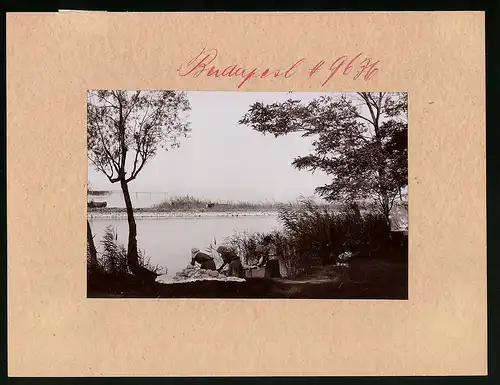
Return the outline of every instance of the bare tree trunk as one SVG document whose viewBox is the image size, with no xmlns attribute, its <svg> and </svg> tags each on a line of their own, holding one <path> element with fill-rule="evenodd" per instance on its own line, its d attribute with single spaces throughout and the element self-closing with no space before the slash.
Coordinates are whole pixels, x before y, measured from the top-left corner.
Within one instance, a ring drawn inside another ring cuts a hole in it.
<svg viewBox="0 0 500 385">
<path fill-rule="evenodd" d="M 131 273 L 143 279 L 154 280 L 157 276 L 157 274 L 145 268 L 139 264 L 138 256 L 137 237 L 137 228 L 133 212 L 133 207 L 131 202 L 130 193 L 128 189 L 128 183 L 121 179 L 121 186 L 126 206 L 129 229 L 127 256 L 128 263 Z"/>
<path fill-rule="evenodd" d="M 365 101 L 373 120 L 372 122 L 374 129 L 376 142 L 378 147 L 377 162 L 379 163 L 378 172 L 378 177 L 381 188 L 379 195 L 381 199 L 381 203 L 382 211 L 387 223 L 389 234 L 391 231 L 390 212 L 391 210 L 389 197 L 386 188 L 386 180 L 385 165 L 381 135 L 380 133 L 379 120 L 381 112 L 383 93 L 379 93 L 379 97 L 378 102 L 374 100 L 370 93 L 361 93 L 363 98 Z"/>
<path fill-rule="evenodd" d="M 390 209 L 389 199 L 387 195 L 388 194 L 385 194 L 382 199 L 383 199 L 383 208 L 382 206 L 384 216 L 386 220 L 388 227 L 389 233 L 391 230 L 391 226 L 390 215 L 391 207 Z"/>
<path fill-rule="evenodd" d="M 87 221 L 87 239 L 89 247 L 90 253 L 90 260 L 91 268 L 92 268 L 98 265 L 97 254 L 96 248 L 93 239 L 93 237 L 89 221 Z"/>
<path fill-rule="evenodd" d="M 391 208 L 390 199 L 386 189 L 385 188 L 386 180 L 385 171 L 383 167 L 379 167 L 378 172 L 378 176 L 379 182 L 382 187 L 378 193 L 380 201 L 382 212 L 386 220 L 388 226 L 388 230 L 390 233 L 391 229 L 390 214 Z"/>
<path fill-rule="evenodd" d="M 87 272 L 91 274 L 103 274 L 104 270 L 99 264 L 97 257 L 97 253 L 96 248 L 94 243 L 92 231 L 88 219 L 87 222 L 87 236 L 88 248 L 90 259 L 88 262 L 89 264 Z"/>
<path fill-rule="evenodd" d="M 129 267 L 131 271 L 134 275 L 140 275 L 141 271 L 139 267 L 138 259 L 137 238 L 137 229 L 135 219 L 133 213 L 133 207 L 131 201 L 130 194 L 128 188 L 128 184 L 122 180 L 121 182 L 121 186 L 126 206 L 128 224 L 129 228 L 128 246 L 127 253 L 127 258 Z"/>
</svg>

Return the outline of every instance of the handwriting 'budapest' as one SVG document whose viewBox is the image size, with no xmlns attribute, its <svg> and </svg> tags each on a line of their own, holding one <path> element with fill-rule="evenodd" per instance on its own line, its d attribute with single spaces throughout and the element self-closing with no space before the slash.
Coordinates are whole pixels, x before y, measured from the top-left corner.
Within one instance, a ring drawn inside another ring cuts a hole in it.
<svg viewBox="0 0 500 385">
<path fill-rule="evenodd" d="M 369 57 L 362 58 L 362 52 L 356 55 L 351 57 L 344 55 L 330 61 L 320 60 L 313 66 L 307 69 L 304 65 L 306 58 L 300 58 L 281 68 L 259 67 L 245 67 L 235 63 L 219 65 L 216 61 L 218 54 L 218 49 L 208 49 L 204 48 L 199 54 L 194 57 L 186 64 L 181 65 L 178 71 L 180 76 L 184 77 L 191 76 L 195 79 L 201 75 L 217 78 L 221 77 L 236 78 L 240 79 L 237 88 L 240 88 L 251 79 L 265 79 L 270 77 L 275 78 L 283 77 L 287 79 L 295 75 L 302 69 L 306 68 L 305 71 L 310 79 L 320 78 L 320 86 L 322 87 L 329 83 L 332 78 L 336 75 L 346 76 L 351 74 L 353 81 L 361 78 L 366 81 L 372 79 L 378 70 L 378 61 L 372 61 Z"/>
<path fill-rule="evenodd" d="M 274 69 L 268 68 L 262 69 L 256 68 L 244 68 L 238 64 L 234 64 L 218 67 L 213 63 L 218 55 L 218 49 L 203 49 L 202 52 L 192 59 L 186 65 L 179 68 L 179 72 L 180 76 L 189 76 L 198 77 L 204 73 L 208 76 L 219 77 L 229 77 L 242 78 L 236 88 L 241 88 L 246 82 L 252 78 L 257 78 L 264 79 L 270 76 L 275 78 L 280 77 L 288 78 L 295 74 L 298 68 L 306 59 L 301 59 L 283 69 Z"/>
</svg>

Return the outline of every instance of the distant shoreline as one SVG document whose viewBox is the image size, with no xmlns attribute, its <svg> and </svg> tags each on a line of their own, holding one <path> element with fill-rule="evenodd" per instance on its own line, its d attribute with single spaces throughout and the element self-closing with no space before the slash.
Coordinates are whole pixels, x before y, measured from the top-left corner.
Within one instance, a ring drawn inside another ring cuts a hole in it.
<svg viewBox="0 0 500 385">
<path fill-rule="evenodd" d="M 187 211 L 166 212 L 147 210 L 149 211 L 134 210 L 134 219 L 173 219 L 206 218 L 219 218 L 242 217 L 254 217 L 277 216 L 279 212 L 275 211 L 263 211 L 265 210 L 253 211 L 201 212 Z M 127 214 L 125 210 L 121 211 L 111 211 L 106 209 L 104 210 L 89 210 L 87 213 L 87 218 L 100 220 L 109 219 L 127 219 Z"/>
</svg>

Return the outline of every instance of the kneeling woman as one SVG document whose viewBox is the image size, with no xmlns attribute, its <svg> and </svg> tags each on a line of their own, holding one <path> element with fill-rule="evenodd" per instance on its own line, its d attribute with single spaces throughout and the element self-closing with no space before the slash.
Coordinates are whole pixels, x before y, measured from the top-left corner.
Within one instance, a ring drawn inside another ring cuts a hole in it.
<svg viewBox="0 0 500 385">
<path fill-rule="evenodd" d="M 191 261 L 191 265 L 194 266 L 196 261 L 197 262 L 201 265 L 201 269 L 210 270 L 216 270 L 216 266 L 214 261 L 212 257 L 202 252 L 197 248 L 193 248 L 191 251 L 192 258 Z"/>
<path fill-rule="evenodd" d="M 229 265 L 229 269 L 228 274 L 230 276 L 242 278 L 243 276 L 243 267 L 240 259 L 237 255 L 234 250 L 223 246 L 221 246 L 216 250 L 221 256 L 224 262 L 222 266 L 217 270 L 220 271 L 227 265 Z"/>
</svg>

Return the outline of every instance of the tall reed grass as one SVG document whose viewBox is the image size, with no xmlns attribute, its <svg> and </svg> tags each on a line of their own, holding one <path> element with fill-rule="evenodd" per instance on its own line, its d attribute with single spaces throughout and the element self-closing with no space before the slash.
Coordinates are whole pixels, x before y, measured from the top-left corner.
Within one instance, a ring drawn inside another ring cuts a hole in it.
<svg viewBox="0 0 500 385">
<path fill-rule="evenodd" d="M 105 230 L 103 238 L 101 241 L 102 249 L 97 255 L 98 264 L 105 273 L 114 276 L 122 276 L 132 274 L 128 266 L 127 255 L 127 250 L 124 245 L 118 242 L 118 239 L 116 229 L 109 225 Z M 139 250 L 138 255 L 139 265 L 149 270 L 158 274 L 162 274 L 166 273 L 166 268 L 151 263 L 150 259 L 143 250 Z M 88 242 L 87 245 L 87 266 L 90 267 L 90 252 Z"/>
<path fill-rule="evenodd" d="M 284 204 L 280 202 L 270 201 L 230 201 L 216 200 L 214 201 L 201 199 L 186 195 L 188 196 L 174 197 L 170 198 L 157 205 L 153 206 L 153 210 L 155 209 L 159 211 L 187 211 L 191 210 L 212 211 L 236 211 L 247 210 L 252 211 L 256 210 L 271 211 L 277 211 Z M 290 204 L 297 205 L 301 203 L 298 201 Z M 323 205 L 332 206 L 326 204 Z"/>
<path fill-rule="evenodd" d="M 319 205 L 307 198 L 301 198 L 299 204 L 295 203 L 280 206 L 278 213 L 278 219 L 283 226 L 283 231 L 274 231 L 268 234 L 258 233 L 250 233 L 235 234 L 226 240 L 239 254 L 245 263 L 252 264 L 258 260 L 258 255 L 255 250 L 258 244 L 262 244 L 264 236 L 269 235 L 279 254 L 283 259 L 291 276 L 295 276 L 312 268 L 335 262 L 338 255 L 346 251 L 350 251 L 358 256 L 370 256 L 377 257 L 389 252 L 391 245 L 390 229 L 384 216 L 372 207 L 361 205 L 353 202 L 337 207 L 333 206 Z"/>
</svg>

